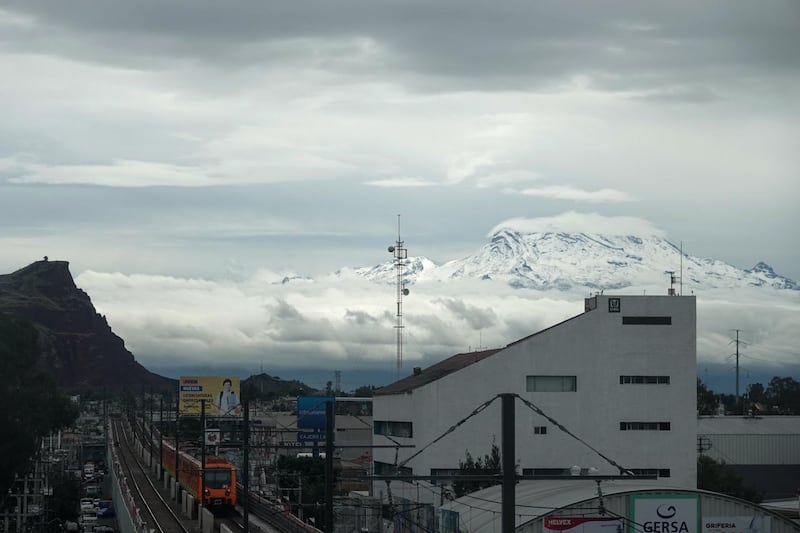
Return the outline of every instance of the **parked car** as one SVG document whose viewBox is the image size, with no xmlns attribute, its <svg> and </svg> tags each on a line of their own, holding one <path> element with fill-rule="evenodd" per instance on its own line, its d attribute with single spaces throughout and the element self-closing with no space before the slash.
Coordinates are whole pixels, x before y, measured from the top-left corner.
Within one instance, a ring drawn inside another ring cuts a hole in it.
<svg viewBox="0 0 800 533">
<path fill-rule="evenodd" d="M 102 509 L 98 509 L 96 515 L 99 518 L 114 518 L 115 516 L 115 512 L 113 508 L 110 507 Z"/>
<path fill-rule="evenodd" d="M 86 513 L 93 511 L 95 507 L 92 498 L 80 498 L 80 510 L 81 514 Z"/>
</svg>

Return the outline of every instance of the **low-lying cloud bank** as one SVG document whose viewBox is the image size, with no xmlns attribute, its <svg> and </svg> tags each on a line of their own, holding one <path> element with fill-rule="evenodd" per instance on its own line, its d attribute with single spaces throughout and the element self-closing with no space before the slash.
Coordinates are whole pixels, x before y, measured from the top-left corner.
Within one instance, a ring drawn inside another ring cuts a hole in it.
<svg viewBox="0 0 800 533">
<path fill-rule="evenodd" d="M 203 368 L 227 372 L 235 368 L 279 374 L 286 369 L 393 370 L 396 365 L 396 286 L 375 284 L 352 274 L 310 280 L 262 270 L 245 281 L 209 280 L 86 271 L 76 277 L 76 283 L 88 293 L 97 309 L 143 365 L 150 368 L 169 369 Z M 579 290 L 542 292 L 516 289 L 494 282 L 463 281 L 455 283 L 417 283 L 404 301 L 404 368 L 427 366 L 452 354 L 484 348 L 499 347 L 583 312 L 583 298 L 590 294 Z M 800 375 L 797 353 L 797 333 L 800 329 L 800 303 L 797 292 L 756 289 L 697 293 L 698 329 L 698 367 L 733 364 L 735 329 L 747 344 L 740 347 L 742 368 L 760 368 L 764 375 L 746 375 L 751 381 L 767 381 L 773 375 Z M 635 287 L 620 294 L 664 294 L 665 287 Z"/>
</svg>

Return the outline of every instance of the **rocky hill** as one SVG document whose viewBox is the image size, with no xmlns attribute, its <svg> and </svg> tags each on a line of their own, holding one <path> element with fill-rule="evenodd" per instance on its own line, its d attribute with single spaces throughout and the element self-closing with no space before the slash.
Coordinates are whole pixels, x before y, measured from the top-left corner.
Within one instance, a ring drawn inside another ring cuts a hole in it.
<svg viewBox="0 0 800 533">
<path fill-rule="evenodd" d="M 88 295 L 76 286 L 66 261 L 48 261 L 46 257 L 10 274 L 0 275 L 0 312 L 32 323 L 38 329 L 41 352 L 40 363 L 46 371 L 52 375 L 63 390 L 80 392 L 108 390 L 110 392 L 128 387 L 132 388 L 151 387 L 155 390 L 174 392 L 177 388 L 176 382 L 150 372 L 137 362 L 120 337 L 114 334 L 105 317 L 97 313 Z"/>
</svg>

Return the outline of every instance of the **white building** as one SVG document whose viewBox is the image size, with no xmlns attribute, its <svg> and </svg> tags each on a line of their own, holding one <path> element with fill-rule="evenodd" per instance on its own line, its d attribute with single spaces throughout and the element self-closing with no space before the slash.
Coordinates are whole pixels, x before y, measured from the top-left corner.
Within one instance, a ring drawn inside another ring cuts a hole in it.
<svg viewBox="0 0 800 533">
<path fill-rule="evenodd" d="M 515 393 L 515 444 L 519 474 L 566 475 L 574 465 L 599 474 L 619 475 L 621 470 L 601 457 L 597 452 L 633 473 L 657 475 L 660 484 L 686 488 L 696 488 L 696 302 L 693 296 L 667 296 L 599 295 L 585 300 L 585 312 L 499 349 L 459 354 L 376 391 L 373 406 L 373 445 L 414 445 L 410 448 L 396 449 L 375 448 L 375 474 L 390 472 L 392 464 L 402 465 L 401 473 L 417 475 L 446 474 L 458 468 L 467 451 L 475 458 L 489 454 L 494 441 L 501 448 L 500 399 L 496 399 L 477 415 L 469 416 L 477 407 L 503 393 Z M 392 481 L 393 494 L 415 500 L 420 487 Z M 541 409 L 551 420 L 533 411 L 523 400 Z M 468 419 L 438 441 L 433 442 L 462 420 Z M 387 490 L 382 481 L 375 486 L 376 492 Z M 560 429 L 555 422 L 575 434 L 574 438 Z"/>
</svg>

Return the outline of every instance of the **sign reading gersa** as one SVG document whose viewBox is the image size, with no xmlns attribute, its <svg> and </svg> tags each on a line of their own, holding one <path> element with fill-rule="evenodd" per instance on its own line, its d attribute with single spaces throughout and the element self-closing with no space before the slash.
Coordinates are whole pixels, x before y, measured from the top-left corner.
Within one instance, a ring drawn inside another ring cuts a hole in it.
<svg viewBox="0 0 800 533">
<path fill-rule="evenodd" d="M 631 514 L 629 528 L 630 533 L 698 533 L 698 496 L 694 494 L 671 494 L 669 495 L 632 495 L 630 501 Z"/>
</svg>

